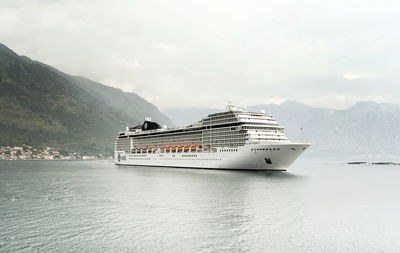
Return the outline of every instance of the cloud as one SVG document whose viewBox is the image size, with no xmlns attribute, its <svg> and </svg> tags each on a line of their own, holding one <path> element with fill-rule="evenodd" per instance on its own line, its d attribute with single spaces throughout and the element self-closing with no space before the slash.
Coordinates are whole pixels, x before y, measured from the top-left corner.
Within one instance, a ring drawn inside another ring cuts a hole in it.
<svg viewBox="0 0 400 253">
<path fill-rule="evenodd" d="M 351 80 L 355 79 L 359 79 L 362 78 L 362 75 L 358 74 L 344 74 L 343 77 L 345 79 Z"/>
<path fill-rule="evenodd" d="M 273 101 L 278 102 L 288 99 L 307 101 L 316 105 L 325 105 L 321 97 L 332 96 L 331 107 L 342 107 L 342 101 L 337 97 L 343 95 L 358 99 L 392 93 L 394 98 L 400 98 L 399 83 L 400 31 L 396 28 L 400 23 L 400 4 L 392 0 L 378 5 L 373 1 L 301 1 L 289 0 L 281 1 L 195 0 L 95 1 L 60 0 L 56 1 L 36 0 L 3 0 L 0 12 L 0 29 L 3 43 L 19 53 L 49 64 L 65 72 L 90 78 L 129 91 L 135 92 L 154 103 L 162 109 L 191 106 L 208 107 L 222 107 L 229 100 L 242 105 L 249 105 Z"/>
</svg>

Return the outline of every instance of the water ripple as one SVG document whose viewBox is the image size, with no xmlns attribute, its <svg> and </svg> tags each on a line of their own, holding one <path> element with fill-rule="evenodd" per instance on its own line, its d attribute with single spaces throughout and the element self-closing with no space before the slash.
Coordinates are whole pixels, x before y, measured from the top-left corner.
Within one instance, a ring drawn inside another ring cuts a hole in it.
<svg viewBox="0 0 400 253">
<path fill-rule="evenodd" d="M 97 162 L 0 162 L 0 252 L 251 252 L 375 252 L 382 251 L 395 252 L 400 250 L 400 219 L 398 215 L 400 208 L 397 198 L 400 192 L 397 181 L 400 176 L 400 171 L 380 169 L 380 173 L 356 167 L 318 165 L 297 167 L 298 173 L 276 173 L 148 168 L 118 167 L 111 163 Z"/>
</svg>

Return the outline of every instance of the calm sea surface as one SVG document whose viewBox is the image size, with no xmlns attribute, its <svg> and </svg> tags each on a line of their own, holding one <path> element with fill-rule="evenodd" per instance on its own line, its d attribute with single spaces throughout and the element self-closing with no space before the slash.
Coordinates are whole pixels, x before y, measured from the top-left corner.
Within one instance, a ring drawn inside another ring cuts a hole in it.
<svg viewBox="0 0 400 253">
<path fill-rule="evenodd" d="M 286 172 L 277 173 L 161 168 L 151 168 L 116 166 L 110 161 L 0 161 L 0 252 L 400 252 L 400 166 L 353 166 L 336 163 L 296 163 Z"/>
</svg>

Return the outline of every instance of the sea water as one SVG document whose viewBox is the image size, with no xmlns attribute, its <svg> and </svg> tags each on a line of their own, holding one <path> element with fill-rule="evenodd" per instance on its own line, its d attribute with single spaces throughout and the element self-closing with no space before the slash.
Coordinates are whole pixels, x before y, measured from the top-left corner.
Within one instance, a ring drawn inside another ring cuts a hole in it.
<svg viewBox="0 0 400 253">
<path fill-rule="evenodd" d="M 110 161 L 0 161 L 0 252 L 400 252 L 400 166 L 347 165 L 343 163 L 313 162 L 297 162 L 286 172 L 262 172 L 116 166 Z"/>
</svg>

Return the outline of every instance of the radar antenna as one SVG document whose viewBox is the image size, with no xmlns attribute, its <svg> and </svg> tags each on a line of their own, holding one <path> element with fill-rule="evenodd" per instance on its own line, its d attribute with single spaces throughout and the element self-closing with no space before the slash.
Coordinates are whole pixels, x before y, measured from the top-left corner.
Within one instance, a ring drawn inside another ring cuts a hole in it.
<svg viewBox="0 0 400 253">
<path fill-rule="evenodd" d="M 227 105 L 226 106 L 229 111 L 236 111 L 237 110 L 235 105 L 233 105 L 231 101 L 228 101 Z"/>
</svg>

